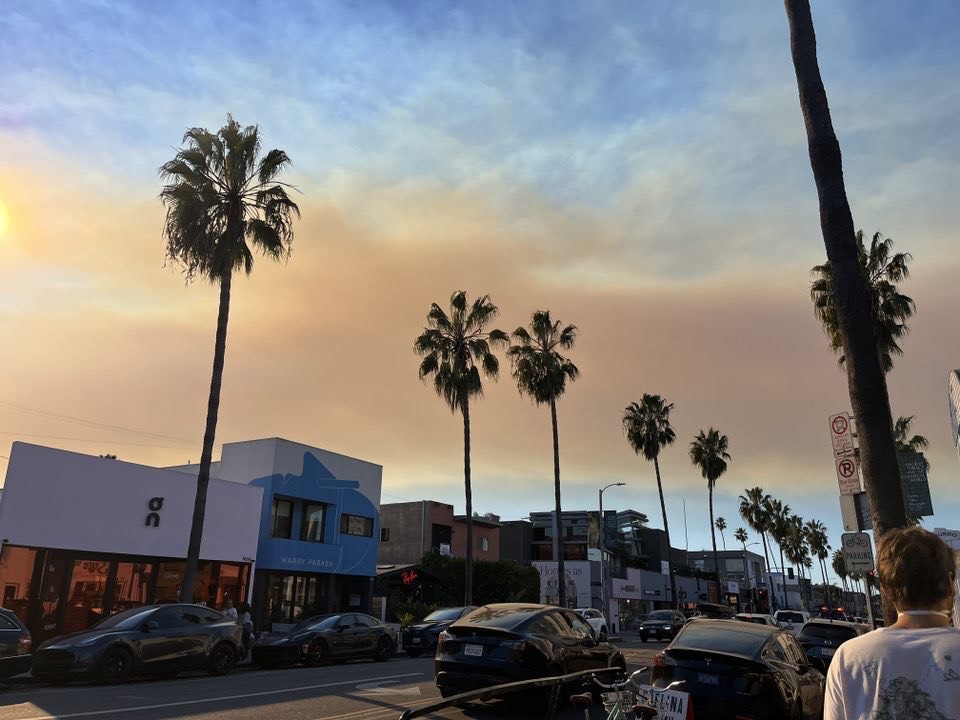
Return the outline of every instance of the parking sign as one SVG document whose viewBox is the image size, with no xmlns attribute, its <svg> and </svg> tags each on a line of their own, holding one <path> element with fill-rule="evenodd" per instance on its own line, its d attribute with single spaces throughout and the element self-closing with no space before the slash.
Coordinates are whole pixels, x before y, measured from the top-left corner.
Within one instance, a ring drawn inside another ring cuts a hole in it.
<svg viewBox="0 0 960 720">
<path fill-rule="evenodd" d="M 869 533 L 842 533 L 842 550 L 846 567 L 848 573 L 858 572 L 862 573 L 874 570 L 874 560 L 871 541 Z"/>
</svg>

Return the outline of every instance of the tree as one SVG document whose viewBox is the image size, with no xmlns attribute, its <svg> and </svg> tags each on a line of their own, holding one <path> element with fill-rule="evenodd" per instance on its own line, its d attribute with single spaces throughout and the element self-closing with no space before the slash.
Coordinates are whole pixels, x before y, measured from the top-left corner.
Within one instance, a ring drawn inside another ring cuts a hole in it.
<svg viewBox="0 0 960 720">
<path fill-rule="evenodd" d="M 671 601 L 676 608 L 678 598 L 676 591 L 676 583 L 670 553 L 672 548 L 658 458 L 663 448 L 674 443 L 676 436 L 670 421 L 670 414 L 674 407 L 673 403 L 667 403 L 661 396 L 644 393 L 639 404 L 633 401 L 624 410 L 622 422 L 629 444 L 637 454 L 642 454 L 646 460 L 654 463 L 655 472 L 664 528 L 671 593 Z"/>
<path fill-rule="evenodd" d="M 787 525 L 786 546 L 785 551 L 788 560 L 797 567 L 798 579 L 801 591 L 801 600 L 804 600 L 804 591 L 806 587 L 806 569 L 812 566 L 809 554 L 809 547 L 807 543 L 807 534 L 803 519 L 797 515 L 792 515 L 788 518 Z"/>
<path fill-rule="evenodd" d="M 726 551 L 724 531 L 727 527 L 727 524 L 725 518 L 719 515 L 713 525 L 721 532 L 722 543 L 724 551 Z"/>
<path fill-rule="evenodd" d="M 706 433 L 701 430 L 690 445 L 689 453 L 692 463 L 700 469 L 703 478 L 707 480 L 709 502 L 710 524 L 713 549 L 714 563 L 718 581 L 720 580 L 720 568 L 715 539 L 713 504 L 713 491 L 717 481 L 726 471 L 728 461 L 732 460 L 728 452 L 728 437 L 711 427 Z"/>
<path fill-rule="evenodd" d="M 881 359 L 869 288 L 861 272 L 853 220 L 845 189 L 840 146 L 834 130 L 817 59 L 815 33 L 808 0 L 784 0 L 790 31 L 791 53 L 798 85 L 799 100 L 805 124 L 810 160 L 819 199 L 821 229 L 831 270 L 831 281 L 850 397 L 860 443 L 861 461 L 877 539 L 890 530 L 907 524 L 893 434 L 893 423 L 885 375 Z M 889 607 L 886 622 L 891 624 L 896 620 Z"/>
<path fill-rule="evenodd" d="M 742 517 L 752 529 L 760 535 L 762 542 L 768 577 L 771 570 L 770 555 L 769 557 L 767 534 L 770 528 L 769 502 L 771 498 L 759 486 L 745 490 L 745 495 L 739 496 L 739 511 Z M 771 586 L 770 598 L 772 605 L 772 609 L 776 609 L 776 597 Z"/>
<path fill-rule="evenodd" d="M 818 559 L 820 565 L 825 591 L 829 592 L 830 584 L 827 570 L 826 561 L 829 555 L 830 548 L 826 532 L 826 528 L 824 524 L 817 520 L 811 520 L 806 523 L 805 529 L 807 536 L 807 540 L 810 550 Z M 829 593 L 826 598 L 828 604 L 831 604 Z"/>
<path fill-rule="evenodd" d="M 555 511 L 557 531 L 555 540 L 560 606 L 567 607 L 564 559 L 564 549 L 561 530 L 562 525 L 558 427 L 556 405 L 557 400 L 565 391 L 567 382 L 574 382 L 579 376 L 579 369 L 559 350 L 570 350 L 576 342 L 577 328 L 573 324 L 562 327 L 559 320 L 553 321 L 548 310 L 538 310 L 532 314 L 529 330 L 520 326 L 512 333 L 515 343 L 508 349 L 507 354 L 511 361 L 513 375 L 521 395 L 527 395 L 538 405 L 545 404 L 549 406 L 551 415 L 553 450 Z"/>
<path fill-rule="evenodd" d="M 913 257 L 908 253 L 891 253 L 894 243 L 891 238 L 884 238 L 879 231 L 873 235 L 869 249 L 865 246 L 863 231 L 859 229 L 856 234 L 857 253 L 859 269 L 868 289 L 882 369 L 887 373 L 893 368 L 893 355 L 903 355 L 898 341 L 909 332 L 906 322 L 915 313 L 915 303 L 911 298 L 900 293 L 897 285 L 909 276 L 908 264 Z M 814 278 L 810 291 L 815 313 L 830 341 L 831 349 L 839 354 L 838 361 L 842 367 L 846 359 L 842 352 L 842 338 L 839 327 L 836 303 L 833 288 L 831 266 L 829 260 L 822 265 L 815 266 L 811 271 Z"/>
<path fill-rule="evenodd" d="M 453 413 L 460 412 L 463 418 L 464 436 L 464 480 L 466 511 L 466 552 L 465 605 L 473 605 L 473 520 L 470 445 L 470 400 L 483 395 L 483 376 L 495 380 L 499 372 L 499 362 L 492 349 L 506 344 L 510 340 L 505 332 L 495 329 L 487 331 L 485 327 L 497 317 L 498 309 L 485 294 L 469 305 L 466 292 L 461 290 L 451 294 L 449 315 L 436 303 L 432 304 L 427 315 L 427 326 L 414 342 L 414 351 L 423 357 L 419 367 L 420 380 L 432 376 L 434 389 Z"/>
<path fill-rule="evenodd" d="M 182 145 L 173 159 L 161 166 L 159 172 L 164 184 L 159 196 L 166 209 L 164 231 L 167 258 L 183 267 L 188 281 L 199 277 L 219 286 L 220 292 L 213 365 L 204 435 L 181 600 L 191 602 L 201 542 L 209 477 L 218 416 L 233 273 L 239 271 L 252 272 L 255 250 L 274 260 L 288 259 L 293 238 L 293 217 L 299 218 L 299 208 L 287 195 L 288 185 L 276 179 L 291 163 L 284 150 L 274 149 L 262 154 L 259 126 L 242 127 L 228 114 L 227 122 L 215 135 L 204 128 L 190 128 L 183 136 Z"/>
<path fill-rule="evenodd" d="M 746 544 L 748 537 L 747 531 L 743 527 L 739 527 L 734 530 L 734 538 L 741 543 L 743 551 L 744 575 L 744 582 L 747 589 L 749 590 L 750 586 L 749 565 Z"/>
<path fill-rule="evenodd" d="M 846 593 L 848 587 L 846 565 L 844 556 L 842 550 L 836 549 L 831 557 L 831 563 L 834 571 L 841 581 L 844 590 Z"/>
<path fill-rule="evenodd" d="M 919 453 L 928 448 L 929 444 L 928 440 L 925 436 L 917 434 L 909 436 L 912 428 L 912 424 L 915 416 L 912 415 L 907 417 L 899 416 L 895 422 L 894 427 L 894 439 L 896 447 L 898 453 Z M 928 473 L 930 469 L 930 463 L 925 457 L 925 466 Z"/>
<path fill-rule="evenodd" d="M 780 568 L 782 583 L 784 608 L 789 607 L 786 593 L 786 571 L 784 565 L 784 545 L 787 541 L 790 513 L 790 507 L 775 499 L 770 499 L 767 504 L 770 521 L 770 532 L 778 547 L 780 556 Z"/>
</svg>

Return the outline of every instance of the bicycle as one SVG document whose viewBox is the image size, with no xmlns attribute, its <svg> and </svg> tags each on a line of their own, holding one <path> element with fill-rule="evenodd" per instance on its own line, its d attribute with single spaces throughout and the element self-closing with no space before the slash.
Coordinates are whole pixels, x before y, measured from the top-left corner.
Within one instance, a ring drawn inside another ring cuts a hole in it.
<svg viewBox="0 0 960 720">
<path fill-rule="evenodd" d="M 635 671 L 625 680 L 608 684 L 602 683 L 596 676 L 592 676 L 584 684 L 586 691 L 568 698 L 573 705 L 584 707 L 584 720 L 590 720 L 590 708 L 594 703 L 594 688 L 601 690 L 601 699 L 607 720 L 656 720 L 658 713 L 656 706 L 643 702 L 638 702 L 639 698 L 637 691 L 641 689 L 639 678 L 648 671 L 648 667 L 644 666 Z M 655 690 L 656 693 L 681 690 L 685 685 L 685 681 L 675 681 L 664 688 Z M 637 690 L 631 689 L 632 685 Z"/>
</svg>

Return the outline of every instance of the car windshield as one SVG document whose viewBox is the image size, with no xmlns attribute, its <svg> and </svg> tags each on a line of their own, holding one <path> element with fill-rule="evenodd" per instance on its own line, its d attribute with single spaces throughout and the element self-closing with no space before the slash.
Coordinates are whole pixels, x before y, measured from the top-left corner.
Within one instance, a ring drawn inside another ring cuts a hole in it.
<svg viewBox="0 0 960 720">
<path fill-rule="evenodd" d="M 719 652 L 748 657 L 754 657 L 769 636 L 744 627 L 742 631 L 737 628 L 735 624 L 728 627 L 719 627 L 713 623 L 690 623 L 682 630 L 675 641 L 673 647 L 679 648 Z"/>
<path fill-rule="evenodd" d="M 845 626 L 816 623 L 809 623 L 804 626 L 799 635 L 800 638 L 821 639 L 827 639 L 834 640 L 839 639 L 846 640 L 855 637 L 856 633 L 854 629 Z"/>
<path fill-rule="evenodd" d="M 777 615 L 777 619 L 780 621 L 796 623 L 803 623 L 803 616 L 799 613 L 790 612 L 778 611 Z"/>
<path fill-rule="evenodd" d="M 458 618 L 464 608 L 447 608 L 434 611 L 424 618 L 424 621 L 443 621 L 454 620 Z"/>
<path fill-rule="evenodd" d="M 327 615 L 314 616 L 303 620 L 292 627 L 288 632 L 291 633 L 307 629 L 324 629 L 333 628 L 336 624 L 338 619 L 343 616 L 340 614 L 329 614 Z"/>
<path fill-rule="evenodd" d="M 674 617 L 672 611 L 656 611 L 649 614 L 646 620 L 651 621 L 672 621 Z"/>
<path fill-rule="evenodd" d="M 758 624 L 767 624 L 764 618 L 760 617 L 740 616 L 736 616 L 736 620 Z"/>
<path fill-rule="evenodd" d="M 537 605 L 529 606 L 483 607 L 458 621 L 456 625 L 474 625 L 505 630 L 512 630 L 535 614 L 543 613 L 544 607 Z"/>
<path fill-rule="evenodd" d="M 106 618 L 95 624 L 91 629 L 127 629 L 137 627 L 145 621 L 150 614 L 157 609 L 154 607 L 139 607 L 117 613 Z"/>
</svg>

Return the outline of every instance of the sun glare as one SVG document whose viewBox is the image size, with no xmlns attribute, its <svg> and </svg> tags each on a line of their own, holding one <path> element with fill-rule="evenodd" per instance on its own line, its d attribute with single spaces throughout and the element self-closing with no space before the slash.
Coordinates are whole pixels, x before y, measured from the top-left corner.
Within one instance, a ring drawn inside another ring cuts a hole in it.
<svg viewBox="0 0 960 720">
<path fill-rule="evenodd" d="M 4 235 L 7 230 L 9 226 L 9 215 L 7 209 L 2 200 L 0 200 L 0 236 Z"/>
</svg>

